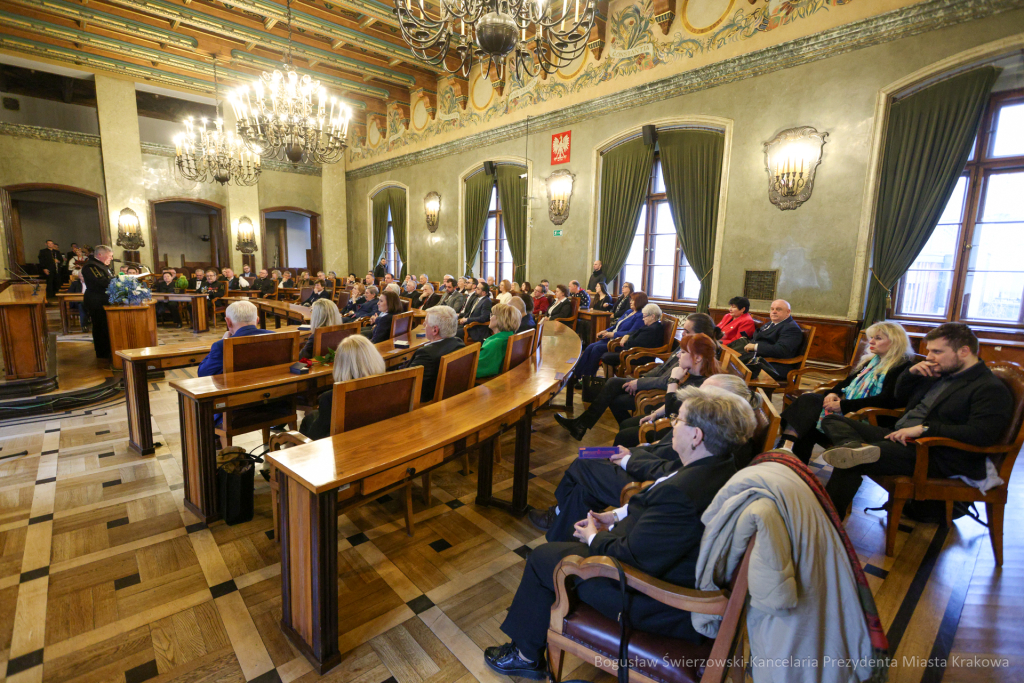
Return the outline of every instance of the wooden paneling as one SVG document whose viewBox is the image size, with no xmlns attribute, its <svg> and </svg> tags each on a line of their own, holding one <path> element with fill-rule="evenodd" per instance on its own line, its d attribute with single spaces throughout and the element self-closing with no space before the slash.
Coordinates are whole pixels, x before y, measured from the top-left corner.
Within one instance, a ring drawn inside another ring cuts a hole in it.
<svg viewBox="0 0 1024 683">
<path fill-rule="evenodd" d="M 997 361 L 1001 360 L 1010 361 L 1024 365 L 1024 340 L 995 339 L 979 335 L 979 356 L 986 361 Z M 918 331 L 912 331 L 908 333 L 915 348 L 921 354 L 927 354 L 926 345 L 924 339 L 926 332 Z M 1024 335 L 1016 335 L 1020 337 Z"/>
<path fill-rule="evenodd" d="M 45 292 L 42 287 L 37 294 L 32 294 L 33 288 L 28 285 L 17 285 L 6 288 L 0 295 L 0 341 L 2 345 L 6 380 L 28 379 L 46 376 L 46 357 L 47 331 L 45 305 Z"/>
<path fill-rule="evenodd" d="M 157 324 L 155 306 L 150 304 L 142 306 L 105 306 L 111 349 L 113 353 L 112 367 L 116 370 L 121 370 L 123 366 L 122 358 L 115 352 L 124 349 L 134 349 L 148 347 L 157 345 Z"/>
<path fill-rule="evenodd" d="M 794 315 L 794 320 L 800 324 L 814 326 L 816 330 L 809 357 L 810 361 L 842 365 L 846 364 L 854 350 L 857 336 L 862 323 L 857 320 L 840 320 L 807 316 Z M 717 322 L 728 312 L 728 308 L 713 308 L 709 310 L 713 319 Z M 767 313 L 750 311 L 755 318 L 767 320 Z"/>
</svg>

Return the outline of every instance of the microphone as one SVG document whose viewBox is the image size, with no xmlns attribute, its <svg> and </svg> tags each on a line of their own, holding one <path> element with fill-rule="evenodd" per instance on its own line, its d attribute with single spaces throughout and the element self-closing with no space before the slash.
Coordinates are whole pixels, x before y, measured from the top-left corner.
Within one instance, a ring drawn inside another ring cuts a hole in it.
<svg viewBox="0 0 1024 683">
<path fill-rule="evenodd" d="M 8 273 L 16 277 L 20 281 L 25 284 L 34 286 L 32 294 L 33 295 L 37 294 L 40 287 L 40 283 L 30 281 L 20 274 L 7 268 L 3 269 Z M 14 265 L 18 265 L 16 262 Z"/>
</svg>

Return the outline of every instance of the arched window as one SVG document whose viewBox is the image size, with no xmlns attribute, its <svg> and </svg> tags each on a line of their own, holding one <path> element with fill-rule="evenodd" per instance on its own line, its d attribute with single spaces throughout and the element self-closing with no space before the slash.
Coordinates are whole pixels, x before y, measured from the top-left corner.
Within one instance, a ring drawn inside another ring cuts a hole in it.
<svg viewBox="0 0 1024 683">
<path fill-rule="evenodd" d="M 513 279 L 513 258 L 507 241 L 504 221 L 496 185 L 492 191 L 488 214 L 484 229 L 479 255 L 479 272 L 483 278 L 494 277 L 496 283 L 504 279 Z"/>
</svg>

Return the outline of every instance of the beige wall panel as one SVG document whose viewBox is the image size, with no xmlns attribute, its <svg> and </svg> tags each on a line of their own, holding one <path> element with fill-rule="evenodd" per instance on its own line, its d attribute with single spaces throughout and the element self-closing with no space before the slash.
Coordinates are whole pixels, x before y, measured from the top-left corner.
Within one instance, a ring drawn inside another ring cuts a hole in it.
<svg viewBox="0 0 1024 683">
<path fill-rule="evenodd" d="M 325 165 L 322 169 L 321 185 L 322 201 L 322 217 L 320 222 L 321 240 L 323 255 L 322 261 L 325 271 L 334 271 L 340 276 L 345 276 L 354 268 L 350 268 L 347 210 L 347 193 L 345 175 L 346 166 L 344 159 L 338 163 Z"/>
</svg>

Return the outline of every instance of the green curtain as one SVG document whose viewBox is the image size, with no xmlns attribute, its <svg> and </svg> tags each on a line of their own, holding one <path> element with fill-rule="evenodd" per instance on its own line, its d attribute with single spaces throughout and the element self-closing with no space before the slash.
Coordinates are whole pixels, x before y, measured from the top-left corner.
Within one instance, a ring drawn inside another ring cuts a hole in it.
<svg viewBox="0 0 1024 683">
<path fill-rule="evenodd" d="M 668 199 L 682 251 L 701 284 L 697 307 L 698 312 L 708 312 L 710 296 L 711 273 L 713 263 L 724 151 L 724 134 L 716 132 L 696 130 L 659 131 L 658 142 L 661 161 Z"/>
<path fill-rule="evenodd" d="M 1000 70 L 994 67 L 982 67 L 935 84 L 896 102 L 891 107 L 886 129 L 876 211 L 870 281 L 864 317 L 865 326 L 885 318 L 891 289 L 906 272 L 928 241 L 951 195 L 968 159 L 994 83 Z"/>
<path fill-rule="evenodd" d="M 392 187 L 387 192 L 392 221 L 392 226 L 396 249 L 402 263 L 401 271 L 398 275 L 399 282 L 403 281 L 408 269 L 407 257 L 405 249 L 406 245 L 407 225 L 406 198 L 406 191 L 402 188 Z"/>
<path fill-rule="evenodd" d="M 388 211 L 390 203 L 390 192 L 386 189 L 378 192 L 372 199 L 372 219 L 373 253 L 370 260 L 370 271 L 374 268 L 383 254 L 385 248 L 388 218 Z"/>
<path fill-rule="evenodd" d="M 497 167 L 497 187 L 506 236 L 513 261 L 513 281 L 522 282 L 525 278 L 525 270 L 527 231 L 527 210 L 525 205 L 526 189 L 526 178 L 519 177 L 525 173 L 523 166 L 503 165 Z"/>
<path fill-rule="evenodd" d="M 464 239 L 466 263 L 466 274 L 471 276 L 473 272 L 472 268 L 476 260 L 489 208 L 491 196 L 495 182 L 495 176 L 486 174 L 482 171 L 465 180 L 464 221 Z"/>
<path fill-rule="evenodd" d="M 624 265 L 634 238 L 637 223 L 647 190 L 653 166 L 654 145 L 644 145 L 642 138 L 637 138 L 614 148 L 603 155 L 601 172 L 599 240 L 599 259 L 603 262 L 604 272 L 615 278 Z"/>
</svg>

